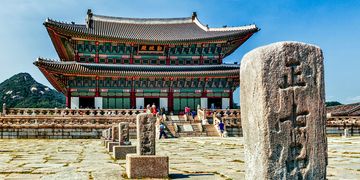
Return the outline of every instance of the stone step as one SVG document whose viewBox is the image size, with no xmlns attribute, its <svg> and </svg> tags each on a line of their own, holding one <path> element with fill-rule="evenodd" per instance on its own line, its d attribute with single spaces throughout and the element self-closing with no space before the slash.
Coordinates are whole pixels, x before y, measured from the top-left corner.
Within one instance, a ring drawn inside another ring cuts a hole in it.
<svg viewBox="0 0 360 180">
<path fill-rule="evenodd" d="M 206 131 L 207 136 L 210 136 L 219 137 L 219 134 L 216 128 L 212 125 L 203 125 L 204 131 L 205 133 Z"/>
</svg>

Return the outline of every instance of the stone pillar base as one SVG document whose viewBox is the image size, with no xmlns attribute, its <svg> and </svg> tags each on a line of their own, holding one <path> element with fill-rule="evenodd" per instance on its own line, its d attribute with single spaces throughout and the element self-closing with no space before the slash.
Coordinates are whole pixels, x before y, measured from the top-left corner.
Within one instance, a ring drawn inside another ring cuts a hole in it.
<svg viewBox="0 0 360 180">
<path fill-rule="evenodd" d="M 126 171 L 128 178 L 136 178 L 134 179 L 143 178 L 168 178 L 169 172 L 169 156 L 149 155 L 148 155 L 126 154 Z"/>
<path fill-rule="evenodd" d="M 114 146 L 118 146 L 119 144 L 119 142 L 108 142 L 107 148 L 108 152 L 113 152 L 113 148 Z"/>
<path fill-rule="evenodd" d="M 119 146 L 113 146 L 113 155 L 114 159 L 125 159 L 127 154 L 136 154 L 136 146 L 126 145 L 121 145 Z"/>
<path fill-rule="evenodd" d="M 109 140 L 106 140 L 105 138 L 104 142 L 104 146 L 107 148 L 108 147 L 108 143 L 113 141 Z"/>
</svg>

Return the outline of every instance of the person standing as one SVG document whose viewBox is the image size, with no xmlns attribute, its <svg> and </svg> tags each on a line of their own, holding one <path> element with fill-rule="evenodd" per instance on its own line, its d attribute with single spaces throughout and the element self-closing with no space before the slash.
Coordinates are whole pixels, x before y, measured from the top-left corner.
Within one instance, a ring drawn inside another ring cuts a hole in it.
<svg viewBox="0 0 360 180">
<path fill-rule="evenodd" d="M 165 125 L 161 122 L 159 127 L 160 131 L 160 132 L 159 138 L 160 140 L 163 134 L 165 139 L 167 138 L 167 136 L 165 132 Z"/>
<path fill-rule="evenodd" d="M 154 115 L 158 114 L 157 113 L 156 105 L 154 103 L 151 108 L 151 113 Z"/>
<path fill-rule="evenodd" d="M 224 129 L 225 131 L 224 126 L 224 124 L 221 120 L 219 124 L 219 128 L 221 135 L 221 137 L 224 137 Z"/>
</svg>

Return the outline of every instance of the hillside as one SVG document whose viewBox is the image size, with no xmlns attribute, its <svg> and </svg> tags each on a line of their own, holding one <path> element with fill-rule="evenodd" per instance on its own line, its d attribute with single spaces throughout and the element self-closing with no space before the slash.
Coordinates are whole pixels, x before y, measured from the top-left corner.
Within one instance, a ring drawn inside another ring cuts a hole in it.
<svg viewBox="0 0 360 180">
<path fill-rule="evenodd" d="M 30 74 L 26 73 L 19 73 L 6 80 L 0 84 L 0 106 L 5 102 L 7 107 L 18 108 L 22 108 L 26 107 L 31 108 L 44 108 L 65 107 L 65 98 L 63 94 L 56 91 L 35 81 Z"/>
</svg>

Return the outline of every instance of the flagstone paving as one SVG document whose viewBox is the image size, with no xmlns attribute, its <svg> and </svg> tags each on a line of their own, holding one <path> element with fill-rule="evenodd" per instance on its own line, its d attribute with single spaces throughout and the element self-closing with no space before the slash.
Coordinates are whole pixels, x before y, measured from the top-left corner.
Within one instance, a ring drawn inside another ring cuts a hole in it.
<svg viewBox="0 0 360 180">
<path fill-rule="evenodd" d="M 99 140 L 80 139 L 56 140 L 22 139 L 0 139 L 0 179 L 82 179 L 122 179 L 125 172 L 125 160 L 114 161 Z M 166 155 L 170 157 L 170 179 L 244 179 L 243 138 L 180 138 L 178 139 L 169 139 L 157 141 L 157 154 L 162 155 Z M 328 179 L 360 179 L 360 137 L 343 138 L 339 137 L 328 137 L 329 160 L 328 171 Z"/>
</svg>

